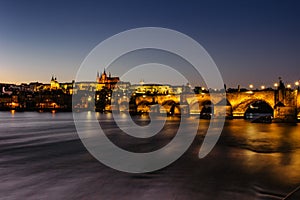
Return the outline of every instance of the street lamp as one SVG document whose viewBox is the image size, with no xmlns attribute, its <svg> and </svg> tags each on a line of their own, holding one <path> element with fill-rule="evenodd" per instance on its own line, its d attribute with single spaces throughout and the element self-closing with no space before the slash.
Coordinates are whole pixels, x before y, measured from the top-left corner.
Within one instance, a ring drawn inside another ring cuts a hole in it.
<svg viewBox="0 0 300 200">
<path fill-rule="evenodd" d="M 262 84 L 261 89 L 264 90 L 265 88 L 264 84 L 263 86 Z"/>
<path fill-rule="evenodd" d="M 278 83 L 274 83 L 274 87 L 277 88 L 278 87 Z"/>
<path fill-rule="evenodd" d="M 291 88 L 291 84 L 287 84 L 287 88 Z"/>
<path fill-rule="evenodd" d="M 254 84 L 250 84 L 249 87 L 251 89 L 253 89 L 254 86 L 252 85 Z"/>
<path fill-rule="evenodd" d="M 299 89 L 300 80 L 298 81 L 296 81 L 295 84 L 296 87 L 295 87 L 299 92 L 300 87 Z"/>
</svg>

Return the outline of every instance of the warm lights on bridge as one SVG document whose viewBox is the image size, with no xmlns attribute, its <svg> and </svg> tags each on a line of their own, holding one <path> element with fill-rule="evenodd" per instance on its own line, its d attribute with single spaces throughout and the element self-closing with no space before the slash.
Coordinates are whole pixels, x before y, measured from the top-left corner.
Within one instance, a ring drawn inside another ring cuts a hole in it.
<svg viewBox="0 0 300 200">
<path fill-rule="evenodd" d="M 295 87 L 299 87 L 300 85 L 300 79 L 299 81 L 295 81 L 294 83 Z M 278 81 L 277 83 L 276 81 L 273 85 L 275 89 L 278 89 L 279 85 Z M 286 88 L 291 89 L 292 89 L 293 85 L 294 84 L 290 84 L 290 83 L 286 85 Z M 268 88 L 266 85 L 261 85 L 260 88 L 262 90 L 264 90 Z M 254 88 L 254 85 L 253 84 L 249 84 L 250 91 L 251 90 L 255 89 Z"/>
</svg>

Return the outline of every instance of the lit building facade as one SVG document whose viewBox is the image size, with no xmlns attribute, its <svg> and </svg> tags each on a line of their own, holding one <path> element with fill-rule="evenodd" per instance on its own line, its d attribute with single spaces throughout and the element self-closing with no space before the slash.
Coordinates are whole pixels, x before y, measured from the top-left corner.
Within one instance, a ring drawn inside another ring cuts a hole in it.
<svg viewBox="0 0 300 200">
<path fill-rule="evenodd" d="M 104 87 L 108 89 L 114 89 L 116 85 L 120 80 L 119 77 L 112 77 L 110 72 L 109 75 L 107 75 L 105 69 L 104 72 L 99 75 L 99 72 L 97 72 L 97 75 L 96 80 L 98 84 L 97 85 L 97 89 L 98 91 L 104 88 Z"/>
</svg>

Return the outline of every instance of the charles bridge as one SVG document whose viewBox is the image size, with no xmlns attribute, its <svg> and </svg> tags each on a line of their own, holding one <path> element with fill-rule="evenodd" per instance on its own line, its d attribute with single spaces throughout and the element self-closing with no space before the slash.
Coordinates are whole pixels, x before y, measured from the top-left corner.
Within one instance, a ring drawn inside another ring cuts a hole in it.
<svg viewBox="0 0 300 200">
<path fill-rule="evenodd" d="M 45 84 L 35 83 L 27 85 L 22 85 L 15 91 L 6 91 L 5 85 L 2 85 L 2 92 L 0 96 L 0 110 L 18 110 L 25 111 L 29 110 L 44 111 L 70 111 L 74 108 L 80 110 L 113 111 L 127 111 L 135 113 L 147 113 L 151 112 L 166 113 L 170 115 L 195 114 L 199 115 L 203 110 L 210 111 L 211 115 L 217 116 L 219 112 L 218 108 L 222 106 L 226 107 L 226 116 L 232 118 L 239 118 L 244 117 L 248 109 L 258 102 L 262 102 L 271 109 L 267 112 L 272 115 L 275 121 L 289 122 L 295 121 L 300 119 L 300 95 L 299 82 L 295 82 L 296 88 L 292 89 L 290 85 L 285 86 L 281 80 L 279 84 L 274 85 L 275 89 L 269 88 L 255 89 L 228 89 L 224 88 L 223 92 L 214 90 L 209 91 L 207 90 L 192 91 L 186 86 L 174 87 L 169 85 L 149 84 L 131 85 L 125 82 L 119 83 L 119 79 L 116 77 L 107 76 L 105 72 L 97 76 L 97 82 L 82 82 L 74 84 L 74 81 L 69 83 L 58 83 L 57 79 L 52 77 L 50 84 Z M 118 87 L 116 87 L 119 92 L 115 92 L 115 87 L 118 82 Z M 74 99 L 74 95 L 80 97 Z"/>
<path fill-rule="evenodd" d="M 134 101 L 136 112 L 164 112 L 176 115 L 177 114 L 199 114 L 205 106 L 212 105 L 213 113 L 217 113 L 217 106 L 221 104 L 226 106 L 226 116 L 236 118 L 244 117 L 247 110 L 251 105 L 257 102 L 265 102 L 273 111 L 273 116 L 276 121 L 289 122 L 296 121 L 300 116 L 300 97 L 299 88 L 294 90 L 283 87 L 275 90 L 271 89 L 261 90 L 253 90 L 241 91 L 227 92 L 225 97 L 223 93 L 215 92 L 212 100 L 210 93 L 191 94 L 184 94 L 176 95 L 172 94 L 164 95 L 143 94 L 135 96 Z M 113 102 L 112 101 L 113 108 L 121 111 L 129 109 L 128 107 L 129 103 L 129 98 L 120 98 Z"/>
</svg>

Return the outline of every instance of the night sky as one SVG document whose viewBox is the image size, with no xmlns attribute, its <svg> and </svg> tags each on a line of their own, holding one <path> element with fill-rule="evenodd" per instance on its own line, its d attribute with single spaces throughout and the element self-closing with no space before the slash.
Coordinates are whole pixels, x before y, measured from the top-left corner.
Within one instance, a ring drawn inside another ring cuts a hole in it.
<svg viewBox="0 0 300 200">
<path fill-rule="evenodd" d="M 262 85 L 271 86 L 281 76 L 285 82 L 293 83 L 300 78 L 300 3 L 296 1 L 275 1 L 271 0 L 245 1 L 119 1 L 104 1 L 100 2 L 88 1 L 28 1 L 0 0 L 0 82 L 6 82 L 17 83 L 34 81 L 49 82 L 52 74 L 56 74 L 59 81 L 72 81 L 81 63 L 87 55 L 98 43 L 115 34 L 129 29 L 141 27 L 164 27 L 179 31 L 191 37 L 200 43 L 209 53 L 219 68 L 225 83 L 232 88 L 240 84 L 246 88 L 250 83 L 258 87 Z M 177 84 L 181 84 L 179 79 Z"/>
</svg>

